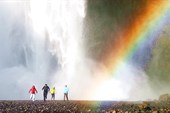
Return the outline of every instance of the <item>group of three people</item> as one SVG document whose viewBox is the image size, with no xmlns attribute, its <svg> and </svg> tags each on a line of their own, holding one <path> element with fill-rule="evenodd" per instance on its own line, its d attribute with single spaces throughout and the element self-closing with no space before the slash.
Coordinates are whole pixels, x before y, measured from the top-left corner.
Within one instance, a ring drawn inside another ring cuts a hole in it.
<svg viewBox="0 0 170 113">
<path fill-rule="evenodd" d="M 42 91 L 43 89 L 43 100 L 46 101 L 49 90 L 51 94 L 51 100 L 55 100 L 55 87 L 51 88 L 51 91 L 48 85 L 46 83 L 44 87 L 43 85 Z M 34 85 L 33 85 L 31 89 L 30 88 L 29 93 L 31 93 L 30 98 L 32 101 L 35 101 L 35 96 L 37 92 L 38 94 L 38 92 Z M 64 101 L 67 100 L 68 102 L 68 97 L 69 87 L 68 89 L 67 85 L 65 85 L 64 90 Z"/>
</svg>

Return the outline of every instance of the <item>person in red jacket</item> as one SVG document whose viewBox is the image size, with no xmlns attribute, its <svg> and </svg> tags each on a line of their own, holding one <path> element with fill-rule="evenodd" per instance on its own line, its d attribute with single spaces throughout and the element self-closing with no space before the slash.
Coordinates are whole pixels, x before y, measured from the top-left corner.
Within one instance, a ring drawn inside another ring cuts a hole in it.
<svg viewBox="0 0 170 113">
<path fill-rule="evenodd" d="M 35 101 L 35 94 L 38 93 L 38 92 L 34 85 L 33 85 L 31 89 L 30 88 L 29 93 L 31 93 L 30 98 L 32 101 Z"/>
</svg>

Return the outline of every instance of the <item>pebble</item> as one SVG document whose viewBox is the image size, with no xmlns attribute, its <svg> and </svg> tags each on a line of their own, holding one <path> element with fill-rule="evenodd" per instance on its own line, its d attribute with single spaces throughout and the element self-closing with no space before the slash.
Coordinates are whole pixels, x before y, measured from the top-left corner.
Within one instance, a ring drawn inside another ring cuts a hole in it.
<svg viewBox="0 0 170 113">
<path fill-rule="evenodd" d="M 158 111 L 154 111 L 151 113 L 158 113 Z"/>
</svg>

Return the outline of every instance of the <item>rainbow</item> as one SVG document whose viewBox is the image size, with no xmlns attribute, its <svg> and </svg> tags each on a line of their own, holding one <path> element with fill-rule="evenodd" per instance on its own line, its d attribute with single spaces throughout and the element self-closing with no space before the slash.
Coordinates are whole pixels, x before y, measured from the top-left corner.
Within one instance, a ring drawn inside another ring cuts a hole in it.
<svg viewBox="0 0 170 113">
<path fill-rule="evenodd" d="M 170 1 L 168 0 L 151 0 L 147 2 L 147 4 L 140 14 L 134 15 L 134 20 L 133 22 L 129 24 L 129 26 L 123 29 L 119 34 L 122 38 L 116 42 L 113 42 L 112 47 L 106 52 L 105 57 L 106 60 L 105 60 L 108 67 L 109 73 L 113 74 L 114 71 L 119 67 L 120 61 L 128 60 L 129 57 L 134 54 L 137 49 L 143 42 L 147 41 L 149 37 L 148 36 L 150 32 L 154 33 L 156 31 L 160 30 L 160 29 L 163 25 L 165 21 L 167 21 L 168 14 L 170 14 Z"/>
</svg>

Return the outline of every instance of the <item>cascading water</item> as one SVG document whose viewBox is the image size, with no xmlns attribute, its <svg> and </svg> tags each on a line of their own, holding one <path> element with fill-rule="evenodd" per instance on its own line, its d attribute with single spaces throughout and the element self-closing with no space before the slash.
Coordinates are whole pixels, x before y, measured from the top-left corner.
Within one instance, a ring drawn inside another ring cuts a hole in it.
<svg viewBox="0 0 170 113">
<path fill-rule="evenodd" d="M 66 80 L 73 76 L 72 74 L 74 73 L 75 69 L 75 63 L 78 61 L 82 54 L 82 43 L 81 45 L 82 36 L 83 18 L 85 15 L 85 1 L 79 1 L 75 0 L 71 1 L 66 1 L 56 0 L 58 1 L 53 0 L 49 1 L 50 0 L 39 1 L 35 1 L 31 0 L 31 9 L 30 16 L 33 22 L 34 29 L 40 36 L 41 40 L 45 40 L 43 42 L 47 41 L 48 39 L 47 50 L 51 55 L 56 57 L 57 59 L 58 64 L 62 70 L 63 70 L 66 75 Z M 36 7 L 39 5 L 40 9 Z"/>
<path fill-rule="evenodd" d="M 2 85 L 4 86 L 2 95 L 0 99 L 28 99 L 28 91 L 30 86 L 35 85 L 40 92 L 42 86 L 47 83 L 51 86 L 58 85 L 55 87 L 59 89 L 62 96 L 62 89 L 65 84 L 71 84 L 72 78 L 75 74 L 76 68 L 75 69 L 76 64 L 80 63 L 80 58 L 83 59 L 82 27 L 83 29 L 83 19 L 85 16 L 85 0 L 74 0 L 70 1 L 64 0 L 37 0 L 23 1 L 11 0 L 9 1 L 1 1 L 1 6 L 0 22 L 2 26 L 0 27 L 1 31 L 0 41 L 1 45 L 0 54 L 1 52 L 0 70 L 1 76 L 5 76 L 0 80 Z M 10 97 L 6 95 L 9 90 L 14 93 Z M 39 94 L 38 98 L 41 99 L 41 94 Z M 62 88 L 60 89 L 59 84 Z M 20 97 L 17 96 L 20 95 Z"/>
</svg>

